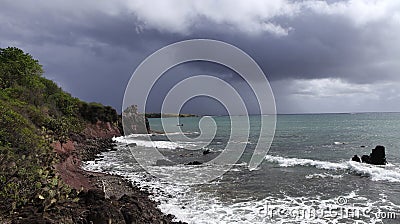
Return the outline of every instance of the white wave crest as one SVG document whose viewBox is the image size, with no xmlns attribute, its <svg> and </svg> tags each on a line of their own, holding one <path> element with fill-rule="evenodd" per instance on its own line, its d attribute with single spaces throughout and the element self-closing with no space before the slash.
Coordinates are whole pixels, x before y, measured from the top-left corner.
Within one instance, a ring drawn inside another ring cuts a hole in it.
<svg viewBox="0 0 400 224">
<path fill-rule="evenodd" d="M 307 179 L 311 179 L 326 178 L 330 178 L 334 179 L 341 178 L 344 176 L 342 175 L 335 175 L 327 173 L 318 173 L 314 174 L 310 174 L 304 177 Z"/>
<path fill-rule="evenodd" d="M 166 149 L 174 149 L 191 148 L 195 148 L 196 146 L 195 144 L 186 142 L 181 142 L 161 141 L 154 141 L 142 139 L 141 139 L 137 137 L 142 137 L 147 135 L 149 134 L 134 134 L 136 135 L 132 135 L 125 137 L 124 136 L 118 137 L 114 137 L 113 140 L 120 143 L 126 144 L 130 144 L 134 143 L 138 146 L 153 148 Z"/>
<path fill-rule="evenodd" d="M 277 163 L 281 166 L 283 167 L 300 166 L 315 166 L 316 168 L 323 169 L 331 170 L 340 169 L 345 169 L 349 167 L 346 164 L 322 161 L 308 159 L 290 158 L 286 158 L 284 157 L 267 155 L 265 158 L 267 161 Z"/>
<path fill-rule="evenodd" d="M 400 173 L 398 168 L 393 165 L 385 167 L 386 166 L 376 166 L 368 164 L 355 162 L 351 161 L 341 162 L 334 162 L 314 160 L 310 159 L 290 158 L 286 158 L 284 157 L 267 155 L 265 158 L 268 162 L 276 163 L 282 167 L 305 166 L 313 166 L 319 169 L 332 170 L 347 170 L 355 173 L 359 175 L 371 177 L 372 181 L 379 181 L 400 182 Z"/>
<path fill-rule="evenodd" d="M 316 209 L 325 210 L 329 208 L 337 208 L 338 204 L 338 197 L 322 198 L 320 196 L 310 197 L 297 197 L 286 195 L 282 196 L 268 196 L 262 199 L 226 202 L 220 200 L 212 194 L 191 189 L 189 186 L 160 181 L 159 179 L 150 176 L 140 168 L 139 164 L 135 163 L 125 162 L 127 149 L 123 149 L 120 151 L 114 151 L 102 153 L 103 157 L 101 160 L 84 162 L 84 167 L 86 170 L 106 172 L 123 176 L 140 188 L 151 192 L 150 197 L 159 203 L 158 206 L 162 212 L 172 214 L 176 217 L 174 221 L 184 221 L 188 223 L 247 223 L 251 224 L 272 223 L 342 223 L 341 216 L 331 217 L 307 216 L 303 217 L 293 216 L 279 215 L 273 212 L 278 210 L 285 211 L 316 211 Z M 358 194 L 357 190 L 346 193 L 340 197 L 361 206 L 356 209 L 371 211 L 369 214 L 377 213 L 382 204 L 390 204 L 388 208 L 391 211 L 397 211 L 400 207 L 386 200 L 387 196 L 382 193 L 380 201 L 372 201 Z M 330 165 L 320 167 L 343 167 L 340 165 L 333 166 L 331 162 L 318 161 L 303 159 L 276 157 L 269 157 L 275 161 L 279 161 L 286 166 L 296 166 L 296 162 L 308 166 L 320 165 L 325 162 Z M 358 223 L 382 223 L 382 219 L 367 216 L 357 219 Z M 350 169 L 351 165 L 360 166 L 360 170 L 364 164 L 354 164 L 350 161 L 346 169 Z M 340 206 L 347 208 L 354 209 L 354 204 Z M 239 167 L 247 164 L 246 163 L 236 164 Z M 175 167 L 176 169 L 184 169 L 189 167 Z M 175 168 L 173 167 L 163 167 L 167 169 Z M 384 168 L 376 167 L 379 170 Z"/>
</svg>

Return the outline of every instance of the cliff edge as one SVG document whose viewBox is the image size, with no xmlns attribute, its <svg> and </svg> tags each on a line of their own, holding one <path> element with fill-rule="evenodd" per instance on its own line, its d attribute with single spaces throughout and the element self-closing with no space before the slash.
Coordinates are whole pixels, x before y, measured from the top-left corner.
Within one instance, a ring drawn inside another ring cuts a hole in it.
<svg viewBox="0 0 400 224">
<path fill-rule="evenodd" d="M 110 138 L 121 134 L 121 128 L 120 118 L 114 108 L 97 103 L 86 103 L 72 96 L 64 91 L 52 81 L 43 77 L 42 65 L 30 55 L 15 47 L 0 48 L 0 202 L 0 223 L 171 223 L 172 216 L 162 214 L 153 201 L 149 200 L 147 193 L 141 191 L 120 177 L 99 173 L 87 172 L 81 169 L 81 161 L 91 159 L 100 152 L 112 149 L 113 144 Z"/>
</svg>

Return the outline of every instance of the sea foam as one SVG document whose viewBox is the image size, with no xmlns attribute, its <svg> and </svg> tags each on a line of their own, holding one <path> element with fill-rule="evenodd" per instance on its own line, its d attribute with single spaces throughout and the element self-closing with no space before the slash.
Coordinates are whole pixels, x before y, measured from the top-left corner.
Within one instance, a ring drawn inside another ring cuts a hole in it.
<svg viewBox="0 0 400 224">
<path fill-rule="evenodd" d="M 157 141 L 147 140 L 143 137 L 146 136 L 150 136 L 150 134 L 136 134 L 126 137 L 122 137 L 124 136 L 118 137 L 114 137 L 113 140 L 116 141 L 120 143 L 129 144 L 134 143 L 138 146 L 146 147 L 150 148 L 171 149 L 177 149 L 184 148 L 195 147 L 195 145 L 191 143 L 187 142 L 182 142 L 176 143 L 178 142 L 164 141 Z M 137 137 L 142 137 L 141 140 Z"/>
<path fill-rule="evenodd" d="M 354 161 L 336 162 L 322 161 L 318 160 L 295 158 L 288 158 L 284 157 L 267 155 L 265 158 L 268 162 L 276 163 L 282 167 L 307 166 L 312 166 L 318 169 L 331 170 L 347 170 L 351 172 L 355 173 L 359 175 L 371 177 L 372 181 L 379 181 L 400 182 L 400 171 L 396 165 L 391 164 L 387 167 L 383 166 L 376 166 L 368 164 L 355 162 Z"/>
<path fill-rule="evenodd" d="M 140 188 L 151 192 L 150 197 L 159 203 L 158 207 L 160 208 L 162 212 L 175 215 L 175 221 L 183 221 L 189 223 L 342 223 L 342 217 L 320 217 L 316 216 L 306 217 L 293 217 L 285 215 L 281 216 L 273 213 L 274 209 L 278 209 L 284 211 L 313 211 L 316 209 L 334 208 L 338 206 L 339 198 L 322 198 L 318 196 L 312 197 L 295 197 L 287 195 L 277 196 L 268 196 L 259 200 L 255 200 L 251 199 L 237 202 L 224 202 L 218 199 L 215 195 L 193 189 L 191 186 L 181 185 L 163 181 L 157 178 L 148 175 L 145 171 L 141 170 L 138 164 L 124 161 L 129 150 L 122 147 L 119 151 L 104 152 L 101 160 L 85 162 L 84 168 L 88 170 L 106 172 L 123 176 Z M 378 167 L 374 167 L 364 164 L 349 162 L 338 163 L 305 159 L 291 158 L 287 158 L 275 156 L 267 156 L 266 161 L 273 162 L 285 167 L 304 166 L 311 166 L 321 169 L 329 170 L 344 169 L 360 173 L 366 173 L 372 176 L 379 172 L 384 174 L 384 168 Z M 359 195 L 357 190 L 344 195 L 339 199 L 362 205 L 359 209 L 366 209 L 369 211 L 378 212 L 377 208 L 383 204 L 387 204 L 386 195 L 383 194 L 380 201 L 372 201 Z M 383 220 L 375 217 L 362 217 L 356 220 L 360 223 L 381 223 Z M 399 206 L 393 204 L 388 207 L 390 211 L 399 209 Z M 396 179 L 396 175 L 390 174 L 382 176 L 387 179 L 388 177 Z M 159 167 L 163 169 L 172 169 L 175 167 Z M 174 168 L 184 169 L 188 168 L 183 166 Z M 344 205 L 344 207 L 349 206 L 353 209 L 352 204 Z M 239 167 L 246 164 L 236 164 Z"/>
</svg>

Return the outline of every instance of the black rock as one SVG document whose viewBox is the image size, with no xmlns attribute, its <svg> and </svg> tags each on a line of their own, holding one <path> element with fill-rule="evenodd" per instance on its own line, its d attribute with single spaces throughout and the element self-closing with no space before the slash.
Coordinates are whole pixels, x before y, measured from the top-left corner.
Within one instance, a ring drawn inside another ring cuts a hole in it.
<svg viewBox="0 0 400 224">
<path fill-rule="evenodd" d="M 78 196 L 86 204 L 96 204 L 96 203 L 101 201 L 105 199 L 105 194 L 102 190 L 98 189 L 89 189 L 87 192 L 83 191 L 80 192 Z"/>
<path fill-rule="evenodd" d="M 202 163 L 198 161 L 194 161 L 190 162 L 185 164 L 186 165 L 201 165 Z"/>
<path fill-rule="evenodd" d="M 357 156 L 359 155 L 355 155 L 352 157 L 352 161 L 359 162 L 361 162 L 361 159 Z"/>
<path fill-rule="evenodd" d="M 372 153 L 370 155 L 370 163 L 376 165 L 386 165 L 385 151 L 385 147 L 379 145 L 374 148 L 376 149 L 372 149 Z"/>
<path fill-rule="evenodd" d="M 364 163 L 370 163 L 370 156 L 368 155 L 364 155 L 361 157 L 361 161 Z"/>
<path fill-rule="evenodd" d="M 203 155 L 206 155 L 212 152 L 208 149 L 207 149 L 203 151 Z"/>
<path fill-rule="evenodd" d="M 372 149 L 372 153 L 369 155 L 363 155 L 361 158 L 362 162 L 365 163 L 376 165 L 386 165 L 387 163 L 385 156 L 385 147 L 379 145 Z"/>
</svg>

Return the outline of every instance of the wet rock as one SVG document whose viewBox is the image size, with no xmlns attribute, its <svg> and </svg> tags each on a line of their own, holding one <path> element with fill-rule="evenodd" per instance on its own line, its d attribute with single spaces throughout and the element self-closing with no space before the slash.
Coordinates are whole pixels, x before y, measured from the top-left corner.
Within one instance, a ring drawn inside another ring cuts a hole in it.
<svg viewBox="0 0 400 224">
<path fill-rule="evenodd" d="M 98 189 L 90 189 L 86 192 L 84 191 L 80 192 L 78 196 L 80 197 L 85 204 L 96 204 L 96 202 L 100 201 L 105 199 L 105 194 L 102 190 Z"/>
<path fill-rule="evenodd" d="M 87 139 L 82 142 L 77 143 L 78 153 L 80 158 L 85 161 L 92 160 L 96 159 L 96 155 L 102 152 L 113 150 L 113 143 L 111 139 L 107 139 L 97 138 L 95 139 Z"/>
<path fill-rule="evenodd" d="M 206 155 L 212 152 L 208 149 L 207 149 L 203 151 L 203 155 Z"/>
<path fill-rule="evenodd" d="M 185 164 L 186 165 L 200 165 L 203 163 L 198 161 L 193 161 Z"/>
<path fill-rule="evenodd" d="M 372 153 L 370 155 L 370 163 L 376 165 L 386 165 L 385 151 L 385 147 L 379 145 L 374 148 L 376 149 L 372 149 Z"/>
<path fill-rule="evenodd" d="M 364 163 L 370 163 L 370 156 L 368 155 L 364 155 L 361 157 L 361 161 Z"/>
<path fill-rule="evenodd" d="M 352 161 L 359 162 L 361 162 L 361 159 L 357 156 L 359 155 L 355 155 L 352 157 Z"/>
<path fill-rule="evenodd" d="M 362 162 L 365 163 L 376 165 L 386 165 L 387 163 L 385 156 L 385 147 L 379 145 L 372 149 L 372 153 L 369 155 L 363 155 L 361 158 Z"/>
</svg>

